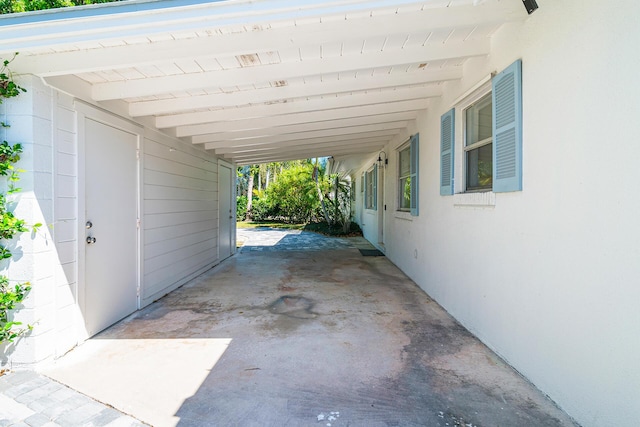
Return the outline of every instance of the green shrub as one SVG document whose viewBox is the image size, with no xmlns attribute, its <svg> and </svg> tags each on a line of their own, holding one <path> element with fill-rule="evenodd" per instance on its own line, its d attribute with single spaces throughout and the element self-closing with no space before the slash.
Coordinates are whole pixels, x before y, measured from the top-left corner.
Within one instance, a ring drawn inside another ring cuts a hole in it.
<svg viewBox="0 0 640 427">
<path fill-rule="evenodd" d="M 246 219 L 247 209 L 247 205 L 248 201 L 247 196 L 243 195 L 237 197 L 236 212 L 236 220 L 239 221 L 243 221 Z"/>
<path fill-rule="evenodd" d="M 326 235 L 333 236 L 362 236 L 362 231 L 358 224 L 353 222 L 349 223 L 349 228 L 346 232 L 342 224 L 337 224 L 329 225 L 324 221 L 319 222 L 312 222 L 304 226 L 304 231 L 311 231 Z"/>
<path fill-rule="evenodd" d="M 254 221 L 266 221 L 270 219 L 276 219 L 278 216 L 278 211 L 276 206 L 273 206 L 271 202 L 268 197 L 267 198 L 255 199 L 252 201 L 251 218 Z"/>
<path fill-rule="evenodd" d="M 15 164 L 20 160 L 20 156 L 23 150 L 20 143 L 11 144 L 4 140 L 0 144 L 0 174 L 6 181 L 3 192 L 0 192 L 0 259 L 9 259 L 13 256 L 11 252 L 12 240 L 20 233 L 28 231 L 25 221 L 15 216 L 13 212 L 13 202 L 6 196 L 21 191 L 15 185 L 19 180 L 20 169 L 15 169 Z M 0 275 L 0 344 L 12 342 L 32 329 L 31 324 L 23 328 L 21 322 L 13 320 L 11 311 L 17 310 L 31 288 L 31 284 L 27 282 L 23 283 L 12 283 L 7 275 Z M 15 57 L 16 53 L 11 60 L 3 60 L 0 69 L 0 104 L 6 99 L 18 96 L 26 90 L 14 82 L 12 74 L 7 67 Z M 30 228 L 35 232 L 42 224 L 33 224 Z M 0 121 L 0 127 L 8 128 L 9 124 Z"/>
<path fill-rule="evenodd" d="M 270 203 L 274 210 L 271 214 L 286 221 L 297 223 L 309 221 L 314 211 L 319 204 L 315 182 L 312 177 L 313 169 L 313 164 L 306 164 L 295 166 L 285 170 L 279 175 L 277 180 L 267 188 L 267 199 L 273 201 Z"/>
</svg>

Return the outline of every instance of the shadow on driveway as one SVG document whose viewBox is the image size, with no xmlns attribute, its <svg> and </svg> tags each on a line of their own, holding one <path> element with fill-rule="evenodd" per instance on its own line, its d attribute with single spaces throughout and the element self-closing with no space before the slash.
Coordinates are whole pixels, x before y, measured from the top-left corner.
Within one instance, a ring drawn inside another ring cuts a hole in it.
<svg viewBox="0 0 640 427">
<path fill-rule="evenodd" d="M 363 257 L 357 249 L 363 241 L 348 242 L 342 247 L 302 250 L 246 250 L 103 333 L 62 359 L 46 374 L 155 426 L 517 426 L 573 426 L 572 420 L 467 331 L 384 257 Z M 244 247 L 259 247 L 247 238 Z M 253 235 L 265 241 L 276 237 Z"/>
</svg>

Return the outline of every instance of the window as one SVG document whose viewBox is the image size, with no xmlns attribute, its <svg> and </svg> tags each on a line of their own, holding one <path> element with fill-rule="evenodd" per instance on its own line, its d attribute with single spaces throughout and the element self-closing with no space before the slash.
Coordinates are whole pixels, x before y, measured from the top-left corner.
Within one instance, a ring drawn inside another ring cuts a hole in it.
<svg viewBox="0 0 640 427">
<path fill-rule="evenodd" d="M 464 143 L 462 148 L 463 162 L 464 185 L 458 185 L 458 190 L 465 192 L 490 191 L 497 192 L 522 191 L 522 62 L 518 60 L 491 80 L 491 92 L 465 108 L 462 112 L 463 116 L 463 129 Z M 455 113 L 455 108 L 443 115 L 441 119 L 441 158 L 440 195 L 453 195 L 454 191 Z"/>
<path fill-rule="evenodd" d="M 476 103 L 465 110 L 465 145 L 464 149 L 465 157 L 465 165 L 466 187 L 466 191 L 484 190 L 488 190 L 492 188 L 492 180 L 493 172 L 492 163 L 493 153 L 492 144 L 493 140 L 492 135 L 492 99 L 491 92 L 482 98 Z"/>
<path fill-rule="evenodd" d="M 411 147 L 407 145 L 405 149 L 400 150 L 398 154 L 399 160 L 399 174 L 398 178 L 399 184 L 399 210 L 409 211 L 411 204 Z"/>
<path fill-rule="evenodd" d="M 405 144 L 398 149 L 398 210 L 410 212 L 412 216 L 418 215 L 418 168 L 419 164 L 418 151 L 418 142 L 420 137 L 416 134 Z"/>
<path fill-rule="evenodd" d="M 377 166 L 373 166 L 373 168 L 366 172 L 364 177 L 365 185 L 365 209 L 376 210 L 377 208 Z"/>
</svg>

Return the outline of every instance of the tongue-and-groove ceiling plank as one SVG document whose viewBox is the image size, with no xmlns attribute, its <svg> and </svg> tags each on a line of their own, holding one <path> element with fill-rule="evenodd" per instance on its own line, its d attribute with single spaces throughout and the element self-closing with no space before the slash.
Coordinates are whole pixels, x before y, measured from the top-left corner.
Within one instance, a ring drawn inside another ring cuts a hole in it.
<svg viewBox="0 0 640 427">
<path fill-rule="evenodd" d="M 262 139 L 267 136 L 274 136 L 308 132 L 319 130 L 352 128 L 358 126 L 368 125 L 372 123 L 378 124 L 382 124 L 415 119 L 417 113 L 412 111 L 400 112 L 371 116 L 349 118 L 305 123 L 282 126 L 244 130 L 211 134 L 204 134 L 210 136 L 209 142 L 224 141 L 243 141 L 249 139 Z"/>
<path fill-rule="evenodd" d="M 426 105 L 419 109 L 425 108 L 429 97 L 433 95 L 433 88 L 413 87 L 411 88 L 399 88 L 392 90 L 368 92 L 338 96 L 333 95 L 322 98 L 291 102 L 281 102 L 247 106 L 235 108 L 193 112 L 160 116 L 155 117 L 155 125 L 159 128 L 167 128 L 212 123 L 223 123 L 231 121 L 252 119 L 284 115 L 288 116 L 310 112 L 318 112 L 337 109 L 382 104 L 392 105 L 396 102 L 418 100 Z"/>
<path fill-rule="evenodd" d="M 336 129 L 328 129 L 311 131 L 307 131 L 282 135 L 259 137 L 261 138 L 254 138 L 258 144 L 292 140 L 341 135 L 356 134 L 364 132 L 370 132 L 388 130 L 392 129 L 399 130 L 406 128 L 408 122 L 406 121 L 400 121 L 378 124 L 373 124 Z M 215 135 L 199 135 L 192 137 L 192 143 L 204 143 L 206 149 L 217 148 L 221 147 L 212 145 L 216 143 L 216 141 L 225 144 L 221 146 L 235 146 L 237 141 L 230 141 L 226 140 L 222 141 L 217 140 Z M 248 140 L 241 140 L 245 142 Z"/>
<path fill-rule="evenodd" d="M 141 2 L 133 1 L 0 18 L 0 36 L 0 56 L 22 51 L 12 64 L 14 72 L 44 77 L 46 82 L 79 99 L 154 125 L 168 134 L 196 144 L 238 163 L 284 160 L 322 155 L 347 155 L 375 152 L 400 134 L 434 98 L 441 96 L 448 83 L 462 79 L 466 60 L 491 53 L 491 36 L 503 23 L 523 20 L 527 16 L 519 0 L 342 0 L 238 0 L 234 1 L 172 0 Z"/>
<path fill-rule="evenodd" d="M 111 47 L 81 48 L 90 35 L 85 25 L 75 30 L 77 48 L 69 51 L 19 57 L 14 64 L 15 69 L 26 70 L 34 74 L 45 76 L 134 67 L 199 57 L 216 58 L 232 57 L 248 53 L 265 52 L 299 46 L 318 46 L 325 43 L 342 42 L 356 37 L 362 40 L 381 35 L 405 34 L 410 35 L 422 34 L 441 29 L 467 28 L 471 30 L 481 26 L 495 26 L 511 21 L 522 19 L 519 9 L 509 4 L 518 1 L 504 1 L 500 3 L 490 3 L 479 6 L 467 5 L 452 7 L 428 8 L 408 14 L 375 14 L 359 19 L 347 19 L 302 25 L 289 25 L 277 28 L 248 30 L 244 32 L 225 34 L 214 33 L 210 35 L 176 40 L 174 35 L 168 40 L 133 44 L 125 43 Z M 32 26 L 22 35 L 16 34 L 16 29 L 0 27 L 0 39 L 6 35 L 5 41 L 0 40 L 0 50 L 9 53 L 27 48 L 20 45 L 20 39 L 29 40 L 41 47 L 65 43 L 56 39 L 51 33 L 43 40 L 36 37 Z M 66 22 L 63 28 L 57 30 L 62 34 L 74 33 Z M 115 39 L 126 40 L 126 33 L 120 33 Z M 171 31 L 167 28 L 164 33 L 171 35 Z M 423 45 L 424 39 L 415 41 Z"/>
<path fill-rule="evenodd" d="M 362 91 L 432 83 L 438 83 L 449 80 L 456 80 L 462 78 L 462 69 L 458 67 L 447 69 L 424 70 L 408 73 L 396 73 L 389 75 L 368 75 L 355 78 L 338 79 L 301 85 L 286 85 L 257 90 L 229 92 L 198 96 L 194 96 L 150 101 L 133 102 L 129 103 L 129 112 L 132 117 L 177 113 L 200 108 L 209 108 L 213 106 L 224 107 L 232 107 L 253 104 L 272 102 L 288 99 L 302 98 L 332 94 Z M 441 90 L 436 85 L 433 92 L 433 96 L 440 96 Z"/>
<path fill-rule="evenodd" d="M 253 154 L 260 155 L 279 153 L 284 153 L 298 149 L 307 149 L 317 145 L 317 142 L 310 142 L 306 141 L 297 141 L 295 145 L 291 144 L 289 147 L 281 146 L 269 146 L 239 147 L 216 149 L 216 154 L 226 155 L 232 153 L 237 156 L 245 156 Z M 340 139 L 332 142 L 322 141 L 322 148 L 356 147 L 360 147 L 385 142 L 387 138 L 380 136 L 381 137 L 353 139 Z"/>
<path fill-rule="evenodd" d="M 205 88 L 231 86 L 255 82 L 283 81 L 292 78 L 364 70 L 375 68 L 400 66 L 415 63 L 427 63 L 431 61 L 438 60 L 486 55 L 489 53 L 489 40 L 477 40 L 447 44 L 434 44 L 402 49 L 378 51 L 354 55 L 333 57 L 275 64 L 247 66 L 242 68 L 203 72 L 202 71 L 169 76 L 145 78 L 141 72 L 132 79 L 94 84 L 92 98 L 97 101 L 148 96 L 179 91 L 186 91 Z"/>
<path fill-rule="evenodd" d="M 255 155 L 244 157 L 240 157 L 230 156 L 225 158 L 234 160 L 237 164 L 242 165 L 284 161 L 308 158 L 317 157 L 334 156 L 338 157 L 359 154 L 365 154 L 376 153 L 384 148 L 384 144 L 380 143 L 360 148 L 360 147 L 341 149 L 326 149 L 322 147 L 318 147 L 313 151 L 313 155 L 309 155 L 309 150 L 290 151 L 285 153 L 279 153 L 268 155 Z"/>
<path fill-rule="evenodd" d="M 228 154 L 233 153 L 238 156 L 252 154 L 264 154 L 268 152 L 286 152 L 295 149 L 311 148 L 318 145 L 317 139 L 305 139 L 307 140 L 286 141 L 272 144 L 221 148 L 214 150 L 216 154 Z M 389 136 L 384 133 L 365 138 L 359 137 L 362 135 L 343 135 L 332 137 L 322 138 L 321 144 L 324 148 L 347 146 L 364 146 L 376 143 L 383 143 L 387 141 Z"/>
<path fill-rule="evenodd" d="M 380 130 L 365 132 L 359 132 L 352 134 L 342 133 L 326 136 L 306 137 L 299 139 L 292 139 L 272 141 L 266 141 L 258 139 L 250 139 L 237 141 L 233 144 L 232 148 L 242 151 L 253 149 L 258 149 L 262 147 L 293 147 L 297 145 L 312 144 L 322 145 L 326 143 L 341 141 L 355 141 L 362 142 L 379 138 L 387 140 L 397 133 L 397 129 Z M 228 148 L 229 144 L 226 142 L 208 143 L 208 149 L 216 150 Z"/>
<path fill-rule="evenodd" d="M 306 112 L 230 121 L 222 121 L 211 123 L 176 127 L 176 135 L 180 137 L 191 136 L 200 134 L 230 132 L 293 125 L 299 125 L 351 118 L 368 117 L 372 120 L 377 120 L 384 114 L 407 112 L 413 112 L 425 109 L 429 101 L 422 99 L 412 100 L 360 106 Z"/>
</svg>

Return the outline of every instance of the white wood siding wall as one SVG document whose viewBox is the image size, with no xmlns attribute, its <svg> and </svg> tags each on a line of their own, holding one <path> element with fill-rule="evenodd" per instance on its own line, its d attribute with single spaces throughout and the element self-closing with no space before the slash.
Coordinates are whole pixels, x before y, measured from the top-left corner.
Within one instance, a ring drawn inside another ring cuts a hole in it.
<svg viewBox="0 0 640 427">
<path fill-rule="evenodd" d="M 143 189 L 142 224 L 143 258 L 142 305 L 147 305 L 218 262 L 218 179 L 217 160 L 203 151 L 176 141 L 157 133 L 148 132 L 143 141 Z"/>
</svg>

